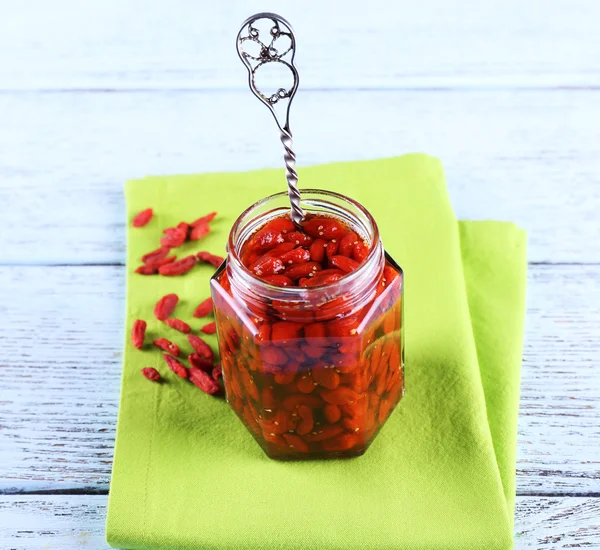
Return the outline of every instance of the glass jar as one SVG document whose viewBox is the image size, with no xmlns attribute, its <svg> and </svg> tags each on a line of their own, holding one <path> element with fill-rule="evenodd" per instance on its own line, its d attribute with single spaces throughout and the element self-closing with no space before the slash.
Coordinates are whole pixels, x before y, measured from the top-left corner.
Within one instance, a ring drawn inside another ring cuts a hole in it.
<svg viewBox="0 0 600 550">
<path fill-rule="evenodd" d="M 337 218 L 368 243 L 370 250 L 358 268 L 335 282 L 309 287 L 275 286 L 258 277 L 242 263 L 240 252 L 244 244 L 266 223 L 289 212 L 287 193 L 280 193 L 264 198 L 243 212 L 234 224 L 229 237 L 227 260 L 210 280 L 227 401 L 268 456 L 277 459 L 307 459 L 356 456 L 364 453 L 405 392 L 402 323 L 403 272 L 384 250 L 375 220 L 362 205 L 340 194 L 321 190 L 302 190 L 302 206 L 307 213 Z"/>
</svg>

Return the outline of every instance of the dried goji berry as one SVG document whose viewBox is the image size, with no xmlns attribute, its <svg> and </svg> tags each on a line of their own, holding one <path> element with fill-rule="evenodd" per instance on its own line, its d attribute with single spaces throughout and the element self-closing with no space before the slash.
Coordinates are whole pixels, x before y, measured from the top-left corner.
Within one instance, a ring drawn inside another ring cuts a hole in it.
<svg viewBox="0 0 600 550">
<path fill-rule="evenodd" d="M 153 264 L 145 264 L 135 269 L 135 273 L 145 275 L 153 275 L 158 273 L 158 267 Z"/>
<path fill-rule="evenodd" d="M 143 320 L 138 319 L 134 322 L 132 330 L 132 337 L 131 335 L 133 345 L 135 348 L 140 349 L 143 347 L 147 323 Z"/>
<path fill-rule="evenodd" d="M 214 395 L 218 393 L 221 389 L 219 385 L 212 377 L 212 376 L 200 369 L 194 368 L 190 368 L 188 371 L 188 376 L 190 381 L 199 388 L 206 393 L 210 395 Z"/>
<path fill-rule="evenodd" d="M 169 247 L 161 247 L 142 256 L 142 262 L 144 263 L 153 262 L 157 260 L 160 260 L 168 256 L 170 249 Z"/>
<path fill-rule="evenodd" d="M 189 240 L 194 241 L 199 240 L 210 233 L 210 226 L 207 224 L 199 224 L 194 226 L 191 231 L 189 235 Z"/>
<path fill-rule="evenodd" d="M 132 222 L 132 226 L 137 228 L 138 227 L 143 227 L 149 223 L 153 216 L 153 210 L 151 207 L 140 212 L 133 218 Z"/>
<path fill-rule="evenodd" d="M 185 368 L 185 366 L 172 356 L 167 354 L 163 354 L 163 357 L 170 369 L 178 376 L 182 378 L 188 378 L 188 369 Z"/>
<path fill-rule="evenodd" d="M 210 223 L 216 216 L 218 212 L 212 212 L 208 214 L 199 218 L 190 224 L 190 227 L 194 228 L 199 225 L 202 225 Z"/>
<path fill-rule="evenodd" d="M 326 240 L 319 238 L 314 240 L 314 241 L 310 246 L 310 256 L 311 260 L 320 263 L 322 262 L 325 256 L 325 248 Z"/>
<path fill-rule="evenodd" d="M 196 254 L 197 257 L 201 262 L 210 264 L 217 268 L 224 262 L 224 258 L 216 255 L 210 254 L 212 253 L 202 251 Z"/>
<path fill-rule="evenodd" d="M 290 242 L 303 247 L 310 246 L 313 241 L 312 237 L 304 233 L 297 231 L 291 231 L 282 236 L 286 242 Z"/>
<path fill-rule="evenodd" d="M 176 357 L 178 357 L 180 353 L 179 347 L 165 338 L 158 338 L 153 341 L 153 344 L 160 349 L 169 353 Z"/>
<path fill-rule="evenodd" d="M 188 361 L 192 367 L 201 369 L 207 372 L 212 371 L 213 367 L 212 359 L 208 359 L 204 357 L 197 353 L 193 353 L 188 356 Z"/>
<path fill-rule="evenodd" d="M 303 223 L 303 227 L 304 231 L 313 237 L 328 240 L 334 239 L 345 231 L 345 227 L 338 221 L 332 218 L 324 217 L 314 217 Z"/>
<path fill-rule="evenodd" d="M 334 266 L 347 273 L 354 271 L 359 266 L 358 262 L 347 257 L 342 255 L 336 255 L 331 258 L 330 263 Z"/>
<path fill-rule="evenodd" d="M 188 334 L 187 337 L 190 344 L 199 355 L 207 360 L 212 361 L 214 357 L 213 349 L 201 338 L 193 334 Z"/>
<path fill-rule="evenodd" d="M 292 286 L 293 282 L 290 278 L 284 275 L 269 275 L 271 276 L 262 277 L 264 281 L 276 286 L 285 287 Z"/>
<path fill-rule="evenodd" d="M 166 276 L 175 276 L 184 274 L 190 271 L 196 264 L 196 258 L 193 254 L 180 260 L 164 265 L 159 268 L 159 274 Z"/>
<path fill-rule="evenodd" d="M 193 314 L 193 317 L 197 318 L 201 318 L 209 315 L 213 310 L 213 305 L 212 298 L 209 297 L 205 300 L 199 305 L 198 305 Z"/>
<path fill-rule="evenodd" d="M 145 377 L 153 382 L 159 382 L 161 378 L 160 374 L 155 368 L 151 367 L 146 367 L 142 369 L 141 370 L 141 371 L 144 377 Z"/>
<path fill-rule="evenodd" d="M 187 237 L 187 229 L 182 227 L 172 227 L 166 229 L 163 231 L 164 235 L 161 239 L 160 242 L 162 246 L 172 248 L 176 248 L 182 245 L 185 241 Z"/>
<path fill-rule="evenodd" d="M 172 293 L 162 297 L 156 304 L 154 310 L 154 314 L 157 319 L 163 321 L 168 318 L 172 314 L 176 307 L 178 303 L 179 299 L 176 293 Z"/>
<path fill-rule="evenodd" d="M 180 332 L 187 334 L 192 331 L 190 325 L 179 319 L 173 318 L 169 318 L 164 321 L 168 326 Z"/>
<path fill-rule="evenodd" d="M 212 375 L 213 380 L 217 381 L 222 378 L 222 368 L 220 362 L 213 367 L 211 375 Z"/>
<path fill-rule="evenodd" d="M 200 329 L 203 333 L 211 335 L 216 333 L 216 324 L 217 323 L 213 322 L 205 325 Z"/>
<path fill-rule="evenodd" d="M 281 259 L 279 258 L 267 256 L 262 256 L 264 257 L 259 258 L 255 263 L 251 265 L 249 269 L 254 273 L 259 276 L 263 276 L 274 275 L 279 273 L 283 271 L 285 267 Z"/>
</svg>

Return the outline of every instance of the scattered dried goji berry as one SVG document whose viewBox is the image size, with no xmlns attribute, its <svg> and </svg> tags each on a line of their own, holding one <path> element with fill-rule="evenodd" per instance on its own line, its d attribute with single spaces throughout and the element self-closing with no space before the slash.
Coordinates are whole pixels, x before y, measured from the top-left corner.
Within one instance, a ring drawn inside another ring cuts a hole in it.
<svg viewBox="0 0 600 550">
<path fill-rule="evenodd" d="M 185 241 L 187 237 L 187 229 L 182 227 L 171 227 L 173 228 L 168 228 L 163 231 L 164 235 L 160 241 L 161 245 L 165 247 L 174 248 L 180 247 Z"/>
<path fill-rule="evenodd" d="M 167 352 L 176 357 L 178 357 L 180 353 L 179 347 L 165 338 L 158 338 L 153 341 L 153 344 L 160 349 Z"/>
<path fill-rule="evenodd" d="M 136 269 L 135 272 L 140 274 L 147 275 L 152 275 L 158 273 L 160 267 L 167 264 L 174 262 L 176 260 L 176 256 L 170 256 L 162 259 L 150 261 Z"/>
<path fill-rule="evenodd" d="M 172 314 L 176 307 L 179 299 L 176 293 L 172 293 L 162 297 L 156 304 L 154 310 L 154 315 L 158 320 L 163 321 L 167 319 Z"/>
<path fill-rule="evenodd" d="M 140 212 L 133 218 L 132 222 L 132 226 L 137 228 L 142 227 L 148 224 L 151 220 L 153 216 L 153 210 L 151 207 Z"/>
<path fill-rule="evenodd" d="M 213 305 L 212 298 L 209 297 L 205 300 L 199 305 L 198 305 L 193 314 L 193 318 L 201 318 L 209 315 L 213 310 Z"/>
<path fill-rule="evenodd" d="M 135 273 L 145 275 L 153 275 L 158 273 L 158 267 L 152 264 L 146 264 L 136 268 Z"/>
<path fill-rule="evenodd" d="M 161 247 L 157 249 L 146 254 L 142 256 L 142 262 L 145 263 L 152 262 L 163 259 L 163 258 L 167 257 L 170 251 L 170 247 Z"/>
<path fill-rule="evenodd" d="M 132 330 L 132 342 L 134 347 L 138 349 L 142 348 L 144 343 L 145 333 L 147 325 L 146 321 L 138 319 L 134 322 Z"/>
<path fill-rule="evenodd" d="M 207 372 L 211 371 L 214 366 L 211 360 L 203 357 L 197 353 L 194 353 L 188 356 L 188 361 L 192 367 L 201 369 Z"/>
<path fill-rule="evenodd" d="M 191 231 L 189 235 L 189 240 L 194 241 L 199 240 L 210 233 L 210 226 L 207 224 L 199 224 L 194 226 Z"/>
<path fill-rule="evenodd" d="M 212 212 L 208 214 L 199 218 L 190 224 L 191 227 L 194 228 L 200 225 L 204 225 L 209 223 L 217 216 L 217 212 Z"/>
<path fill-rule="evenodd" d="M 220 392 L 221 387 L 217 383 L 212 377 L 212 376 L 200 369 L 194 368 L 190 368 L 187 373 L 191 382 L 199 388 L 206 393 L 210 395 L 214 395 Z"/>
<path fill-rule="evenodd" d="M 222 378 L 222 368 L 220 362 L 213 367 L 212 372 L 212 376 L 213 380 L 217 381 Z"/>
<path fill-rule="evenodd" d="M 210 264 L 217 268 L 223 263 L 224 259 L 220 256 L 214 255 L 208 252 L 198 252 L 196 256 L 201 262 Z"/>
<path fill-rule="evenodd" d="M 197 263 L 196 258 L 193 254 L 180 260 L 164 265 L 159 268 L 159 274 L 166 276 L 175 276 L 184 274 L 190 271 Z"/>
<path fill-rule="evenodd" d="M 191 332 L 191 328 L 188 324 L 183 321 L 179 319 L 173 318 L 169 318 L 164 321 L 168 326 L 180 332 L 187 334 Z"/>
<path fill-rule="evenodd" d="M 213 349 L 203 340 L 199 336 L 192 334 L 188 334 L 187 337 L 190 344 L 199 355 L 207 360 L 212 361 L 214 357 Z"/>
<path fill-rule="evenodd" d="M 167 354 L 163 354 L 163 357 L 170 369 L 178 376 L 182 378 L 188 378 L 188 369 L 180 362 L 172 356 Z"/>
<path fill-rule="evenodd" d="M 205 325 L 200 329 L 203 333 L 211 335 L 216 333 L 216 324 L 217 323 L 213 322 Z"/>
<path fill-rule="evenodd" d="M 155 368 L 151 367 L 146 367 L 142 369 L 141 370 L 142 375 L 152 382 L 159 382 L 161 378 L 160 374 Z"/>
</svg>

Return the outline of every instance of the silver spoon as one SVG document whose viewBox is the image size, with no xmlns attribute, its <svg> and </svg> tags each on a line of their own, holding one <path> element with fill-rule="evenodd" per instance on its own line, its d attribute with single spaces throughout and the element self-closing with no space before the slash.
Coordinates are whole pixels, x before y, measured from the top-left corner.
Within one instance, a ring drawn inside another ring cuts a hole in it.
<svg viewBox="0 0 600 550">
<path fill-rule="evenodd" d="M 298 88 L 299 78 L 298 72 L 294 64 L 294 60 L 296 41 L 290 24 L 282 17 L 276 14 L 265 12 L 251 16 L 244 22 L 237 36 L 236 43 L 238 55 L 248 70 L 250 88 L 256 97 L 269 108 L 280 130 L 280 138 L 284 147 L 284 157 L 292 220 L 299 228 L 306 214 L 300 205 L 301 196 L 298 187 L 298 175 L 295 169 L 296 156 L 292 148 L 293 144 L 289 123 L 289 113 L 292 100 Z M 289 68 L 293 76 L 293 84 L 290 89 L 280 88 L 270 96 L 263 94 L 256 86 L 255 77 L 257 70 L 270 63 L 280 63 Z M 261 40 L 259 30 L 253 25 L 260 19 L 269 19 L 273 24 L 269 32 L 269 40 Z M 285 122 L 281 124 L 274 107 L 277 103 L 288 100 L 285 112 Z M 279 52 L 275 46 L 275 42 L 282 36 L 288 37 L 290 41 L 289 47 L 284 52 Z M 246 42 L 255 42 L 260 48 L 258 56 L 252 55 L 242 49 Z"/>
</svg>

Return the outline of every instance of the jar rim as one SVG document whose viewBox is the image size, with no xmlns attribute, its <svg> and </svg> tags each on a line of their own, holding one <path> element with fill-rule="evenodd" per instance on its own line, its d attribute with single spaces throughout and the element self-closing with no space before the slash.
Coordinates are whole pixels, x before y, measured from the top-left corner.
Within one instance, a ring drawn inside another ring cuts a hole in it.
<svg viewBox="0 0 600 550">
<path fill-rule="evenodd" d="M 370 232 L 367 236 L 372 242 L 367 256 L 356 269 L 339 280 L 307 288 L 294 286 L 284 287 L 273 285 L 257 276 L 243 264 L 239 255 L 240 246 L 233 239 L 238 233 L 242 222 L 247 223 L 246 216 L 254 210 L 272 200 L 283 197 L 287 197 L 287 192 L 280 192 L 269 195 L 252 204 L 240 214 L 232 226 L 228 239 L 228 260 L 232 260 L 236 269 L 241 271 L 245 276 L 249 277 L 253 284 L 256 284 L 268 291 L 277 292 L 282 299 L 296 298 L 301 299 L 309 293 L 313 294 L 317 291 L 326 291 L 341 284 L 352 284 L 372 265 L 376 256 L 382 256 L 381 246 L 377 246 L 380 241 L 379 231 L 376 221 L 367 209 L 359 202 L 343 194 L 323 189 L 301 189 L 301 195 L 314 195 L 335 198 L 350 204 L 358 210 L 366 219 L 369 225 Z"/>
</svg>

